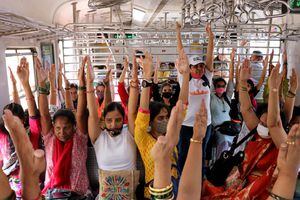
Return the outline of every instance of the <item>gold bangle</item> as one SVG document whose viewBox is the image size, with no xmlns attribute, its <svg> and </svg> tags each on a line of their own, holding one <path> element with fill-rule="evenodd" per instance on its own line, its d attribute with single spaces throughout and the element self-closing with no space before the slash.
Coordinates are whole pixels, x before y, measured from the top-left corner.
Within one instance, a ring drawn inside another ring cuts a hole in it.
<svg viewBox="0 0 300 200">
<path fill-rule="evenodd" d="M 170 185 L 164 188 L 158 189 L 153 188 L 150 183 L 149 188 L 152 192 L 164 192 L 173 188 L 173 184 L 171 183 Z"/>
<path fill-rule="evenodd" d="M 165 191 L 166 192 L 159 192 L 161 193 L 155 192 L 154 192 L 150 189 L 149 188 L 149 193 L 154 196 L 164 196 L 170 194 L 174 193 L 173 192 L 173 187 L 171 188 L 170 189 Z"/>
<path fill-rule="evenodd" d="M 247 87 L 241 86 L 240 89 L 242 91 L 247 92 L 248 91 Z"/>
<path fill-rule="evenodd" d="M 204 142 L 202 140 L 198 140 L 191 138 L 190 141 L 192 143 L 198 143 L 202 144 Z"/>
<path fill-rule="evenodd" d="M 278 92 L 278 89 L 276 88 L 272 88 L 271 91 L 274 92 Z"/>
</svg>

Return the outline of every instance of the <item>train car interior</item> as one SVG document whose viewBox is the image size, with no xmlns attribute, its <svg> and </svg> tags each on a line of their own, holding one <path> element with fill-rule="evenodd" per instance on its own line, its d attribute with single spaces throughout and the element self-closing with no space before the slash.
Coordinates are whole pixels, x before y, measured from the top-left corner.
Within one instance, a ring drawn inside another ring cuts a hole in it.
<svg viewBox="0 0 300 200">
<path fill-rule="evenodd" d="M 15 140 L 28 140 L 10 133 L 17 124 L 8 123 L 13 119 L 4 110 L 17 108 L 6 106 L 16 104 L 29 111 L 29 128 L 33 122 L 42 129 L 38 133 L 43 135 L 37 145 L 46 152 L 46 173 L 40 173 L 38 192 L 38 199 L 89 199 L 212 199 L 300 199 L 300 181 L 282 173 L 285 169 L 300 168 L 300 144 L 300 126 L 294 125 L 300 122 L 300 94 L 298 88 L 300 72 L 300 0 L 61 0 L 0 0 L 0 111 L 4 118 L 0 120 L 0 142 L 0 164 L 17 199 L 33 199 L 34 190 L 23 186 L 28 183 L 14 173 L 32 168 L 26 161 L 24 152 L 33 152 L 32 147 L 24 142 L 20 144 Z M 58 119 L 68 119 L 70 123 L 76 116 L 76 130 L 87 130 L 86 138 L 72 136 L 69 141 L 67 135 L 59 136 Z M 173 147 L 178 158 L 174 165 L 172 156 L 172 171 L 160 171 L 158 166 L 171 166 L 171 159 L 162 159 L 165 150 L 175 138 L 179 139 Z M 118 111 L 122 114 L 123 128 L 114 128 L 118 120 L 112 113 Z M 203 148 L 197 162 L 197 152 L 192 147 L 201 143 Z M 196 137 L 195 129 L 202 133 L 203 121 L 207 122 L 203 136 Z M 0 199 L 5 197 L 0 175 Z M 22 76 L 22 70 L 27 72 L 26 88 Z M 32 104 L 28 102 L 35 102 L 36 116 L 32 116 Z M 117 176 L 129 181 L 131 187 L 116 178 Z M 238 169 L 240 176 L 236 179 L 232 169 Z M 135 162 L 129 175 L 127 169 L 131 162 Z M 50 94 L 45 108 L 44 99 L 45 94 Z M 46 74 L 49 79 L 45 83 L 41 80 Z M 158 165 L 160 160 L 166 161 L 166 165 Z M 148 136 L 140 135 L 141 130 L 147 132 Z M 22 183 L 23 191 L 15 186 Z M 52 142 L 49 133 L 56 135 Z M 34 150 L 36 145 L 29 134 Z M 67 147 L 79 149 L 71 152 Z M 184 113 L 181 121 L 178 112 Z M 173 172 L 175 164 L 179 173 Z M 290 176 L 298 176 L 298 170 Z M 96 99 L 96 104 L 91 102 L 92 97 Z M 98 121 L 93 124 L 94 116 Z M 285 150 L 280 146 L 283 141 Z M 83 165 L 86 171 L 80 171 Z M 288 186 L 293 189 L 281 189 Z M 11 158 L 14 151 L 15 160 Z M 195 172 L 197 166 L 200 174 Z M 123 85 L 120 92 L 120 81 Z M 9 145 L 15 146 L 12 151 Z M 198 189 L 193 186 L 199 184 Z"/>
</svg>

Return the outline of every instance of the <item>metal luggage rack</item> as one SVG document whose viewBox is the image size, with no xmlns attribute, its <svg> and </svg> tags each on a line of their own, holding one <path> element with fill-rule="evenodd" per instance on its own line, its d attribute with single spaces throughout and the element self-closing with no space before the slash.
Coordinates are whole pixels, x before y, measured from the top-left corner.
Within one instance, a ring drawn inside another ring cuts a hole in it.
<svg viewBox="0 0 300 200">
<path fill-rule="evenodd" d="M 55 38 L 62 38 L 67 36 L 71 36 L 73 34 L 72 31 L 66 28 L 60 27 L 55 27 L 43 24 L 15 14 L 8 12 L 4 11 L 0 11 L 0 37 L 5 36 L 18 36 L 22 37 L 23 40 L 32 39 L 42 40 L 46 39 Z"/>
<path fill-rule="evenodd" d="M 176 33 L 174 29 L 139 28 L 125 27 L 120 28 L 117 23 L 111 26 L 105 24 L 70 23 L 63 28 L 74 30 L 74 37 L 67 37 L 63 39 L 63 53 L 65 66 L 70 79 L 76 81 L 77 69 L 83 56 L 87 55 L 91 56 L 93 66 L 101 66 L 105 65 L 105 61 L 108 55 L 113 55 L 113 72 L 116 78 L 116 74 L 121 71 L 116 68 L 116 64 L 122 63 L 122 58 L 126 55 L 130 57 L 135 49 L 147 50 L 154 56 L 164 56 L 168 57 L 174 62 L 177 56 L 176 48 L 177 44 L 176 37 Z M 285 37 L 287 31 L 282 29 L 280 25 L 269 23 L 270 24 L 259 23 L 243 24 L 238 23 L 229 25 L 219 24 L 211 26 L 215 35 L 215 56 L 220 49 L 237 48 L 237 49 L 244 48 L 239 45 L 239 41 L 246 39 L 259 42 L 267 42 L 266 46 L 251 46 L 252 49 L 256 47 L 263 49 L 267 49 L 267 54 L 271 48 L 280 49 L 282 41 Z M 205 43 L 207 43 L 205 29 L 203 26 L 198 28 L 192 27 L 185 27 L 181 30 L 184 47 L 196 47 L 205 50 L 206 48 Z M 242 53 L 238 51 L 236 56 L 249 56 L 251 52 Z M 274 63 L 279 59 L 279 52 L 275 54 Z M 97 73 L 105 74 L 105 70 L 96 70 Z M 166 49 L 166 52 L 156 51 L 159 49 Z M 229 56 L 230 52 L 226 51 L 224 55 Z M 196 37 L 199 44 L 194 44 Z M 187 54 L 193 54 L 188 51 Z M 275 45 L 271 43 L 277 42 Z"/>
</svg>

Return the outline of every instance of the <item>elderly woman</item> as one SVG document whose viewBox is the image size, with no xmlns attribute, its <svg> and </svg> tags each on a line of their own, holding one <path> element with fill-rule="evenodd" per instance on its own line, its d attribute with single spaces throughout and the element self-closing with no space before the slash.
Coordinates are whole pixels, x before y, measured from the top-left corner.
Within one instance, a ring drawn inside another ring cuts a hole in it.
<svg viewBox="0 0 300 200">
<path fill-rule="evenodd" d="M 80 69 L 79 78 L 79 85 L 81 89 L 79 91 L 76 118 L 72 111 L 67 109 L 59 109 L 54 115 L 52 120 L 49 113 L 47 96 L 49 93 L 45 87 L 47 75 L 46 71 L 42 66 L 40 60 L 36 57 L 36 69 L 38 73 L 39 97 L 39 105 L 41 117 L 42 136 L 44 141 L 46 158 L 47 164 L 45 186 L 42 192 L 46 197 L 50 198 L 54 197 L 58 194 L 64 194 L 68 197 L 72 196 L 83 196 L 87 194 L 89 185 L 86 166 L 87 152 L 87 144 L 88 140 L 87 131 L 87 119 L 85 114 L 86 106 L 86 102 L 83 85 L 84 85 L 84 67 L 86 60 L 84 60 Z"/>
</svg>

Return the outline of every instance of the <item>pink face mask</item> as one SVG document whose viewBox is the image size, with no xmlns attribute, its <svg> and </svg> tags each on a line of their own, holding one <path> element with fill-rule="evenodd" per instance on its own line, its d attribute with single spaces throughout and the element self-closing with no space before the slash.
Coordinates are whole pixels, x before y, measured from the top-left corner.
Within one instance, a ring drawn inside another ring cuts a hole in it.
<svg viewBox="0 0 300 200">
<path fill-rule="evenodd" d="M 225 92 L 225 88 L 216 88 L 215 91 L 217 94 L 223 94 Z"/>
<path fill-rule="evenodd" d="M 202 74 L 195 73 L 191 72 L 191 74 L 192 78 L 197 79 L 201 79 L 202 75 Z"/>
</svg>

